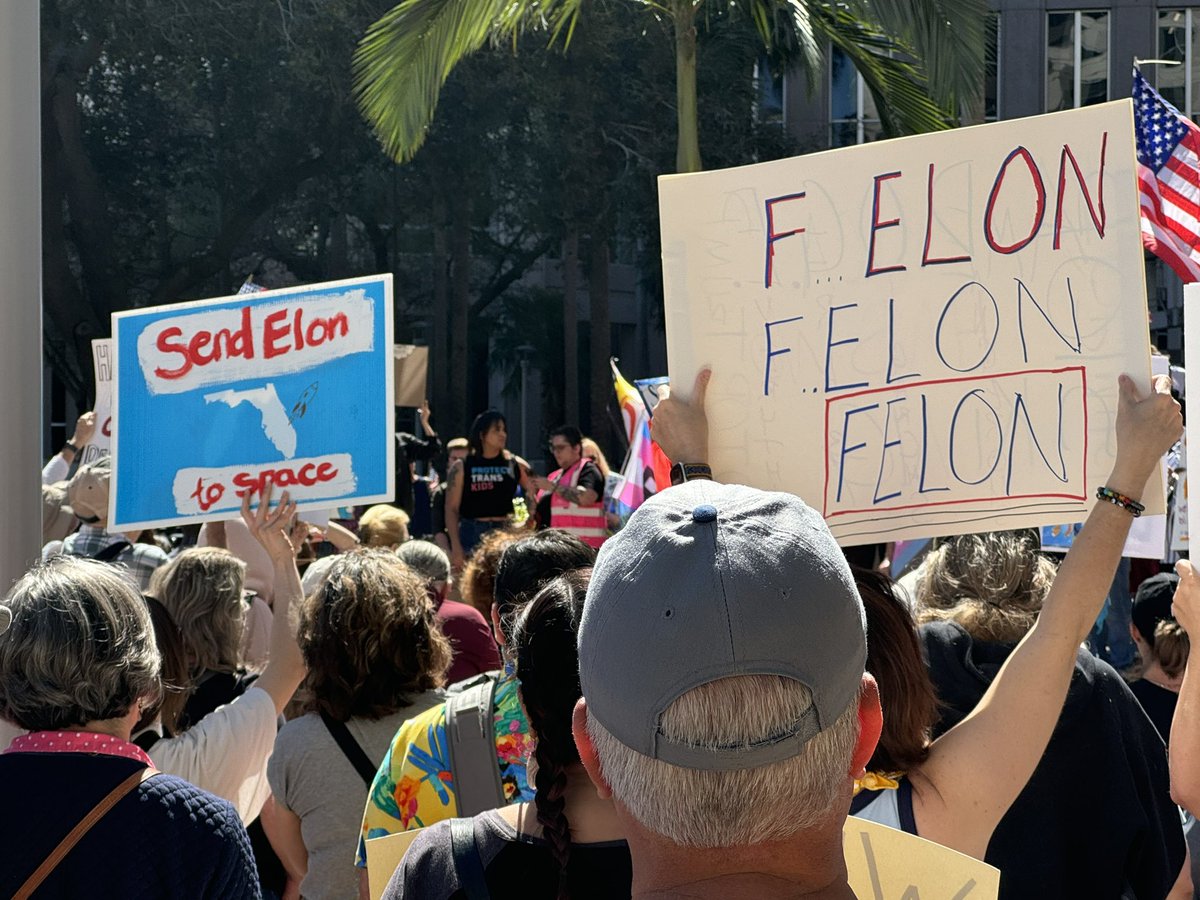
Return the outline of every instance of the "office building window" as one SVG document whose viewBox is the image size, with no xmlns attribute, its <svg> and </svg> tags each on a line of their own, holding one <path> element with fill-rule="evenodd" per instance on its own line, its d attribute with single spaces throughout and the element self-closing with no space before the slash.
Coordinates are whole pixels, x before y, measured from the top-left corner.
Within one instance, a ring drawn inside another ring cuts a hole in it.
<svg viewBox="0 0 1200 900">
<path fill-rule="evenodd" d="M 1054 111 L 1080 107 L 1103 102 L 1108 99 L 1109 15 L 1107 11 L 1070 11 L 1047 13 L 1047 58 L 1046 111 Z"/>
<path fill-rule="evenodd" d="M 873 96 L 848 56 L 835 47 L 830 54 L 830 146 L 834 148 L 878 140 L 882 134 L 881 124 Z"/>
<path fill-rule="evenodd" d="M 1200 50 L 1196 45 L 1199 10 L 1188 9 L 1160 9 L 1158 15 L 1158 36 L 1157 57 L 1162 60 L 1174 61 L 1177 65 L 1155 65 L 1153 69 L 1156 87 L 1163 96 L 1189 117 L 1193 117 L 1200 100 L 1196 90 L 1200 85 Z"/>
<path fill-rule="evenodd" d="M 784 78 L 773 73 L 765 54 L 762 54 L 756 64 L 754 71 L 755 97 L 755 110 L 758 122 L 785 126 L 786 91 L 786 82 Z"/>
</svg>

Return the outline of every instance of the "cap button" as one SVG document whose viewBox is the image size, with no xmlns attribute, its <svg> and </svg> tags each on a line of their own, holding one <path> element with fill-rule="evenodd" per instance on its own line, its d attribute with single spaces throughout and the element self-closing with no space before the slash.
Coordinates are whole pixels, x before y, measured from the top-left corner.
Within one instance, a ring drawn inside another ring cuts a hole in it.
<svg viewBox="0 0 1200 900">
<path fill-rule="evenodd" d="M 701 505 L 694 508 L 692 515 L 694 523 L 706 523 L 715 521 L 717 518 L 717 511 L 715 507 L 711 505 Z"/>
</svg>

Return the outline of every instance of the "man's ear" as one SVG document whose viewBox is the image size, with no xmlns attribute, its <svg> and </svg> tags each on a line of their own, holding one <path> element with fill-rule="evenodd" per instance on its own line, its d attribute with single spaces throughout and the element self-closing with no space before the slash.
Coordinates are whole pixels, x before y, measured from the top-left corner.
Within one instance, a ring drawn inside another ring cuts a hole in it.
<svg viewBox="0 0 1200 900">
<path fill-rule="evenodd" d="M 862 690 L 859 702 L 858 714 L 860 727 L 858 740 L 855 747 L 851 762 L 850 776 L 854 778 L 862 778 L 879 741 L 883 724 L 883 719 L 878 686 L 873 676 L 865 672 L 862 679 Z"/>
<path fill-rule="evenodd" d="M 582 763 L 599 796 L 603 799 L 610 799 L 613 794 L 603 775 L 597 754 L 587 729 L 587 711 L 586 700 L 580 698 L 577 702 L 572 715 L 572 733 Z"/>
</svg>

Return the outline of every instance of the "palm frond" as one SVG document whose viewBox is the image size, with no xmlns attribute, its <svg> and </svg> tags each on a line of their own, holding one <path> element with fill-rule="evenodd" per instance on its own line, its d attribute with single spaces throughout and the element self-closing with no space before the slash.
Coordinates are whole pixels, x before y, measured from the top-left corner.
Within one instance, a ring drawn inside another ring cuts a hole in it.
<svg viewBox="0 0 1200 900">
<path fill-rule="evenodd" d="M 872 26 L 856 17 L 843 6 L 813 6 L 813 28 L 819 36 L 847 55 L 873 95 L 884 133 L 888 137 L 942 130 L 950 127 L 950 116 L 929 94 L 922 72 L 905 58 L 905 47 L 894 39 L 880 34 Z"/>
<path fill-rule="evenodd" d="M 422 145 L 443 87 L 455 65 L 493 39 L 515 38 L 529 30 L 547 30 L 551 43 L 564 37 L 569 41 L 583 0 L 404 0 L 368 28 L 355 53 L 353 64 L 355 97 L 363 114 L 375 130 L 387 153 L 401 163 L 410 159 Z"/>
<path fill-rule="evenodd" d="M 929 93 L 942 108 L 957 114 L 964 108 L 976 106 L 982 96 L 985 60 L 985 36 L 989 10 L 985 0 L 838 0 L 843 8 L 858 19 L 871 22 L 880 33 L 897 39 L 909 49 L 923 72 Z"/>
</svg>

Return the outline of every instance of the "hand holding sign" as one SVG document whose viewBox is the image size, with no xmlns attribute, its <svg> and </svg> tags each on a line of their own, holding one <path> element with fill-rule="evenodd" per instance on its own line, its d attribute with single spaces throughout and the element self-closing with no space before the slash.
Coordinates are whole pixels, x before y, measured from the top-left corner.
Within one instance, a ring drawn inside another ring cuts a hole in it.
<svg viewBox="0 0 1200 900">
<path fill-rule="evenodd" d="M 1169 376 L 1161 375 L 1153 377 L 1151 395 L 1142 399 L 1132 378 L 1123 374 L 1119 379 L 1120 394 L 1116 419 L 1117 457 L 1108 486 L 1132 497 L 1140 498 L 1152 473 L 1157 469 L 1161 458 L 1182 435 L 1183 425 L 1180 405 L 1171 397 L 1171 382 Z"/>
<path fill-rule="evenodd" d="M 94 411 L 89 411 L 84 413 L 78 418 L 73 436 L 71 441 L 77 448 L 81 448 L 88 444 L 92 439 L 96 426 L 96 415 Z"/>
<path fill-rule="evenodd" d="M 662 386 L 659 391 L 660 398 L 650 422 L 651 436 L 672 462 L 693 463 L 708 462 L 708 424 L 705 408 L 706 391 L 713 371 L 706 367 L 697 374 L 690 400 L 683 400 L 672 395 L 669 384 Z"/>
</svg>

